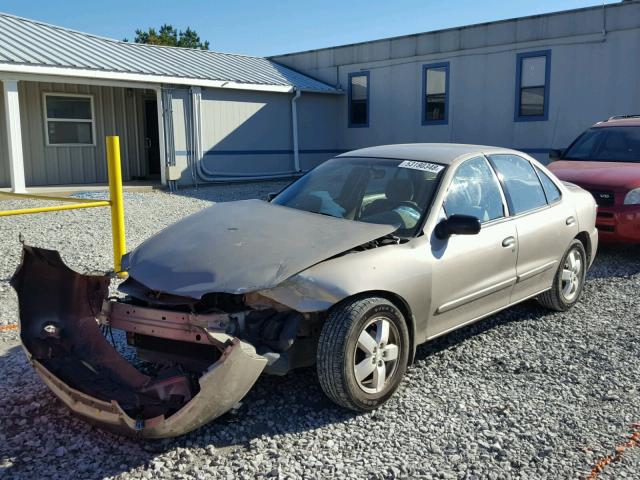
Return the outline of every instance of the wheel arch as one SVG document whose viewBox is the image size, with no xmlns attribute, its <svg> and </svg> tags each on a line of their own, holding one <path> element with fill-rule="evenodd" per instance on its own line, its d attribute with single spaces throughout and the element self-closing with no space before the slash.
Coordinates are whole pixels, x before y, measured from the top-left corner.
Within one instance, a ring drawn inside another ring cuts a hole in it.
<svg viewBox="0 0 640 480">
<path fill-rule="evenodd" d="M 384 298 L 395 306 L 402 314 L 405 319 L 409 335 L 409 341 L 410 345 L 408 362 L 409 366 L 413 363 L 416 349 L 415 324 L 415 319 L 408 303 L 404 298 L 396 293 L 384 290 L 368 290 L 346 297 L 332 307 L 333 308 L 345 302 L 353 301 L 355 299 L 369 297 L 377 297 Z"/>
<path fill-rule="evenodd" d="M 582 231 L 576 235 L 575 239 L 579 240 L 583 244 L 587 257 L 587 265 L 591 264 L 592 249 L 591 240 L 589 235 L 587 231 Z"/>
</svg>

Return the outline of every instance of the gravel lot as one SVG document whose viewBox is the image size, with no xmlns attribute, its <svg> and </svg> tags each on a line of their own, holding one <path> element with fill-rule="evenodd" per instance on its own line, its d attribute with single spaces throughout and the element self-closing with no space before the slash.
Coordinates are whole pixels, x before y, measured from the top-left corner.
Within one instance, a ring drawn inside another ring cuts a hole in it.
<svg viewBox="0 0 640 480">
<path fill-rule="evenodd" d="M 567 314 L 551 314 L 530 301 L 421 347 L 399 392 L 387 405 L 374 413 L 358 415 L 338 409 L 323 396 L 311 368 L 281 378 L 263 376 L 245 399 L 240 409 L 182 438 L 157 442 L 139 442 L 112 436 L 72 417 L 44 386 L 26 362 L 14 330 L 0 333 L 0 478 L 264 478 L 316 478 L 320 477 L 363 478 L 585 478 L 599 458 L 608 455 L 630 436 L 632 423 L 640 421 L 640 335 L 638 325 L 640 306 L 640 247 L 602 249 L 591 272 L 582 302 Z M 19 261 L 19 232 L 31 244 L 60 250 L 65 261 L 79 271 L 108 270 L 112 264 L 108 209 L 95 209 L 0 219 L 0 325 L 16 323 L 17 313 L 16 297 L 8 282 Z M 278 190 L 282 183 L 271 182 L 182 190 L 178 196 L 162 192 L 126 194 L 127 239 L 129 249 L 172 222 L 213 202 L 265 196 L 267 192 Z M 621 461 L 608 465 L 598 479 L 640 478 L 640 447 L 626 449 Z M 19 206 L 13 201 L 0 201 L 0 210 Z"/>
</svg>

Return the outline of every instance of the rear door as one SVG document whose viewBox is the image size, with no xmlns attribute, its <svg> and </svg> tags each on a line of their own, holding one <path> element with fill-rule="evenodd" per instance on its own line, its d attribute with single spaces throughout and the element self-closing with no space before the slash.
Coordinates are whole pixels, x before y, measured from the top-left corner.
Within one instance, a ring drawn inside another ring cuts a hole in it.
<svg viewBox="0 0 640 480">
<path fill-rule="evenodd" d="M 513 288 L 511 301 L 516 302 L 535 295 L 551 287 L 559 263 L 570 242 L 578 233 L 578 227 L 573 207 L 562 201 L 561 193 L 551 178 L 525 158 L 509 154 L 490 155 L 490 160 L 501 180 L 517 234 L 518 246 L 518 255 L 516 268 L 517 280 Z"/>
<path fill-rule="evenodd" d="M 479 219 L 482 226 L 477 235 L 454 235 L 445 240 L 432 239 L 431 244 L 433 258 L 432 309 L 427 335 L 431 338 L 508 306 L 511 291 L 516 279 L 517 236 L 514 224 L 506 215 L 505 200 L 496 176 L 485 157 L 480 156 L 465 161 L 456 170 L 441 208 L 443 218 L 456 214 L 472 215 Z"/>
</svg>

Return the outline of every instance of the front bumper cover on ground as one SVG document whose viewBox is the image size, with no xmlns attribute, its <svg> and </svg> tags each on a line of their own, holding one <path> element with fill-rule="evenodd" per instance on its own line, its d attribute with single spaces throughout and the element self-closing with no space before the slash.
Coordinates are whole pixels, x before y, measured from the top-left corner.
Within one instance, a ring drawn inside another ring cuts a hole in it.
<svg viewBox="0 0 640 480">
<path fill-rule="evenodd" d="M 81 275 L 67 268 L 56 251 L 25 246 L 21 265 L 10 282 L 18 294 L 20 313 L 20 337 L 28 358 L 41 378 L 60 399 L 75 413 L 93 424 L 123 435 L 150 438 L 174 437 L 189 432 L 225 413 L 244 397 L 266 366 L 267 360 L 256 353 L 253 346 L 237 338 L 230 338 L 221 348 L 220 358 L 200 376 L 195 387 L 189 385 L 189 377 L 174 373 L 170 375 L 145 375 L 123 358 L 105 338 L 96 319 L 108 292 L 109 277 L 98 275 Z M 203 335 L 206 339 L 209 333 L 203 327 Z"/>
</svg>

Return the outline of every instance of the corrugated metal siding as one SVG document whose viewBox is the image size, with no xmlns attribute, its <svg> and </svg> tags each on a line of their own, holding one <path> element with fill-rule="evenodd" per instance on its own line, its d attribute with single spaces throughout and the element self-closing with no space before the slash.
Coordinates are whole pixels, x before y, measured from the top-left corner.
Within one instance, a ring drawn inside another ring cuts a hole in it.
<svg viewBox="0 0 640 480">
<path fill-rule="evenodd" d="M 293 167 L 291 122 L 291 96 L 274 93 L 237 91 L 218 89 L 202 89 L 202 136 L 204 156 L 203 160 L 208 170 L 229 174 L 267 174 L 271 172 L 291 171 Z"/>
<path fill-rule="evenodd" d="M 0 93 L 0 187 L 4 187 L 9 186 L 10 180 L 10 176 L 8 158 L 8 147 L 6 127 L 6 118 L 4 108 L 4 96 L 1 90 Z M 0 82 L 0 90 L 2 87 L 2 82 Z"/>
<path fill-rule="evenodd" d="M 331 96 L 303 93 L 298 101 L 298 121 L 300 164 L 302 171 L 308 170 L 343 151 L 340 144 L 340 122 L 335 119 L 339 119 L 343 111 L 342 106 L 342 96 Z"/>
<path fill-rule="evenodd" d="M 95 36 L 6 14 L 0 14 L 0 63 L 37 65 L 168 76 L 184 78 L 227 81 L 252 84 L 289 86 L 318 91 L 335 91 L 333 87 L 265 58 L 228 54 L 192 49 L 153 46 L 122 42 Z"/>
<path fill-rule="evenodd" d="M 105 155 L 105 135 L 120 135 L 124 180 L 129 180 L 132 176 L 143 175 L 143 132 L 139 129 L 141 124 L 139 102 L 140 92 L 133 89 L 83 85 L 34 82 L 19 82 L 19 89 L 25 175 L 28 186 L 82 183 L 98 183 L 107 181 L 107 173 Z M 96 146 L 46 146 L 43 100 L 44 92 L 73 93 L 93 95 L 94 105 Z M 1 164 L 7 164 L 6 145 Z"/>
</svg>

